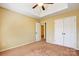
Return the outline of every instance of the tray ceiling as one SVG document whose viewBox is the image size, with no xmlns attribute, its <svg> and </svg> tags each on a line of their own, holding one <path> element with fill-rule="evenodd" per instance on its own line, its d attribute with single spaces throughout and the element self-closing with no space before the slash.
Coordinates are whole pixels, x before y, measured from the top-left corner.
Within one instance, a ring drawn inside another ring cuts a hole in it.
<svg viewBox="0 0 79 59">
<path fill-rule="evenodd" d="M 38 18 L 39 19 L 49 15 L 54 14 L 61 11 L 66 10 L 70 8 L 71 7 L 68 7 L 73 5 L 74 6 L 73 4 L 61 3 L 48 4 L 44 5 L 46 9 L 45 11 L 42 10 L 40 6 L 39 6 L 34 9 L 31 8 L 33 7 L 35 3 L 1 3 L 0 6 L 1 7 L 14 11 L 22 14 L 36 18 Z M 79 4 L 74 4 L 77 5 Z"/>
</svg>

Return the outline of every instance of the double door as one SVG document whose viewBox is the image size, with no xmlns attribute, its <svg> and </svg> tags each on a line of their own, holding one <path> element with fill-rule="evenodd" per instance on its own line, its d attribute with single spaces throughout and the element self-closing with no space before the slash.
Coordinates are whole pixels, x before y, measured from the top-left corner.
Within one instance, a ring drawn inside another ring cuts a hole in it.
<svg viewBox="0 0 79 59">
<path fill-rule="evenodd" d="M 55 33 L 54 44 L 55 44 L 61 45 L 73 48 L 76 48 L 76 43 L 77 45 L 76 38 L 76 33 L 77 35 L 76 30 L 76 17 L 74 16 L 70 17 L 69 17 L 61 19 L 55 20 Z"/>
</svg>

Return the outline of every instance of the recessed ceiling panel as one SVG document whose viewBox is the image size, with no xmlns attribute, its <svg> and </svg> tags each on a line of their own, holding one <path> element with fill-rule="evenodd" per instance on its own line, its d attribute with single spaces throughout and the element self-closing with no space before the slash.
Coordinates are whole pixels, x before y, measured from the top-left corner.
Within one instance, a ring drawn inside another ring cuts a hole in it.
<svg viewBox="0 0 79 59">
<path fill-rule="evenodd" d="M 37 19 L 44 17 L 44 16 L 48 16 L 48 15 L 56 13 L 64 10 L 69 8 L 68 4 L 66 3 L 58 3 L 50 4 L 46 4 L 44 5 L 45 9 L 46 10 L 42 10 L 40 6 L 39 6 L 34 9 L 31 8 L 36 4 L 34 3 L 1 3 L 0 6 L 7 9 L 18 12 L 19 13 L 29 16 L 36 18 L 39 18 Z"/>
</svg>

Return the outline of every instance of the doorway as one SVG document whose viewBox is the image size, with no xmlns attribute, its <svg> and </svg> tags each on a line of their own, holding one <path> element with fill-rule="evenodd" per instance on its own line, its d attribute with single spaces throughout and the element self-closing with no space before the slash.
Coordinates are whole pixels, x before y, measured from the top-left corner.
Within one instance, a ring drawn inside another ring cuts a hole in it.
<svg viewBox="0 0 79 59">
<path fill-rule="evenodd" d="M 41 40 L 46 40 L 46 23 L 45 23 L 41 25 Z"/>
</svg>

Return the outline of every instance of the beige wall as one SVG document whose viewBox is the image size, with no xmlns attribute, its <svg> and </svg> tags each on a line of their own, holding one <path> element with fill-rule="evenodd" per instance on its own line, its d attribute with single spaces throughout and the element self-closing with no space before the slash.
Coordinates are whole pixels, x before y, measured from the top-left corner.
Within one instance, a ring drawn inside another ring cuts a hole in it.
<svg viewBox="0 0 79 59">
<path fill-rule="evenodd" d="M 15 47 L 26 44 L 31 43 L 35 41 L 35 23 L 37 22 L 36 19 L 23 15 L 20 14 L 15 12 L 4 9 L 5 8 L 0 8 L 0 51 L 9 49 Z"/>
<path fill-rule="evenodd" d="M 0 8 L 0 51 L 9 49 L 15 47 L 26 44 L 28 44 L 35 41 L 35 23 L 39 21 L 36 21 L 36 19 L 23 15 L 20 14 L 12 11 L 6 10 L 7 9 Z M 77 10 L 73 10 L 75 11 L 71 11 L 60 14 L 54 16 L 48 17 L 41 19 L 41 24 L 45 23 L 46 21 L 47 25 L 47 30 L 46 28 L 47 32 L 46 34 L 47 38 L 47 41 L 51 43 L 53 42 L 54 36 L 54 20 L 61 18 L 72 16 L 77 16 L 77 29 L 78 33 L 77 31 L 78 37 L 77 41 L 78 40 L 78 43 L 79 42 L 79 15 L 79 11 Z M 79 48 L 79 44 L 78 44 L 78 48 Z"/>
<path fill-rule="evenodd" d="M 75 16 L 77 17 L 77 42 L 79 42 L 79 10 L 75 10 L 71 11 L 65 12 L 64 13 L 53 16 L 48 17 L 41 19 L 41 24 L 45 23 L 46 21 L 47 25 L 47 42 L 48 42 L 52 43 L 54 38 L 54 20 L 64 18 L 64 17 Z M 77 47 L 79 48 L 79 43 L 77 43 L 78 46 Z"/>
</svg>

